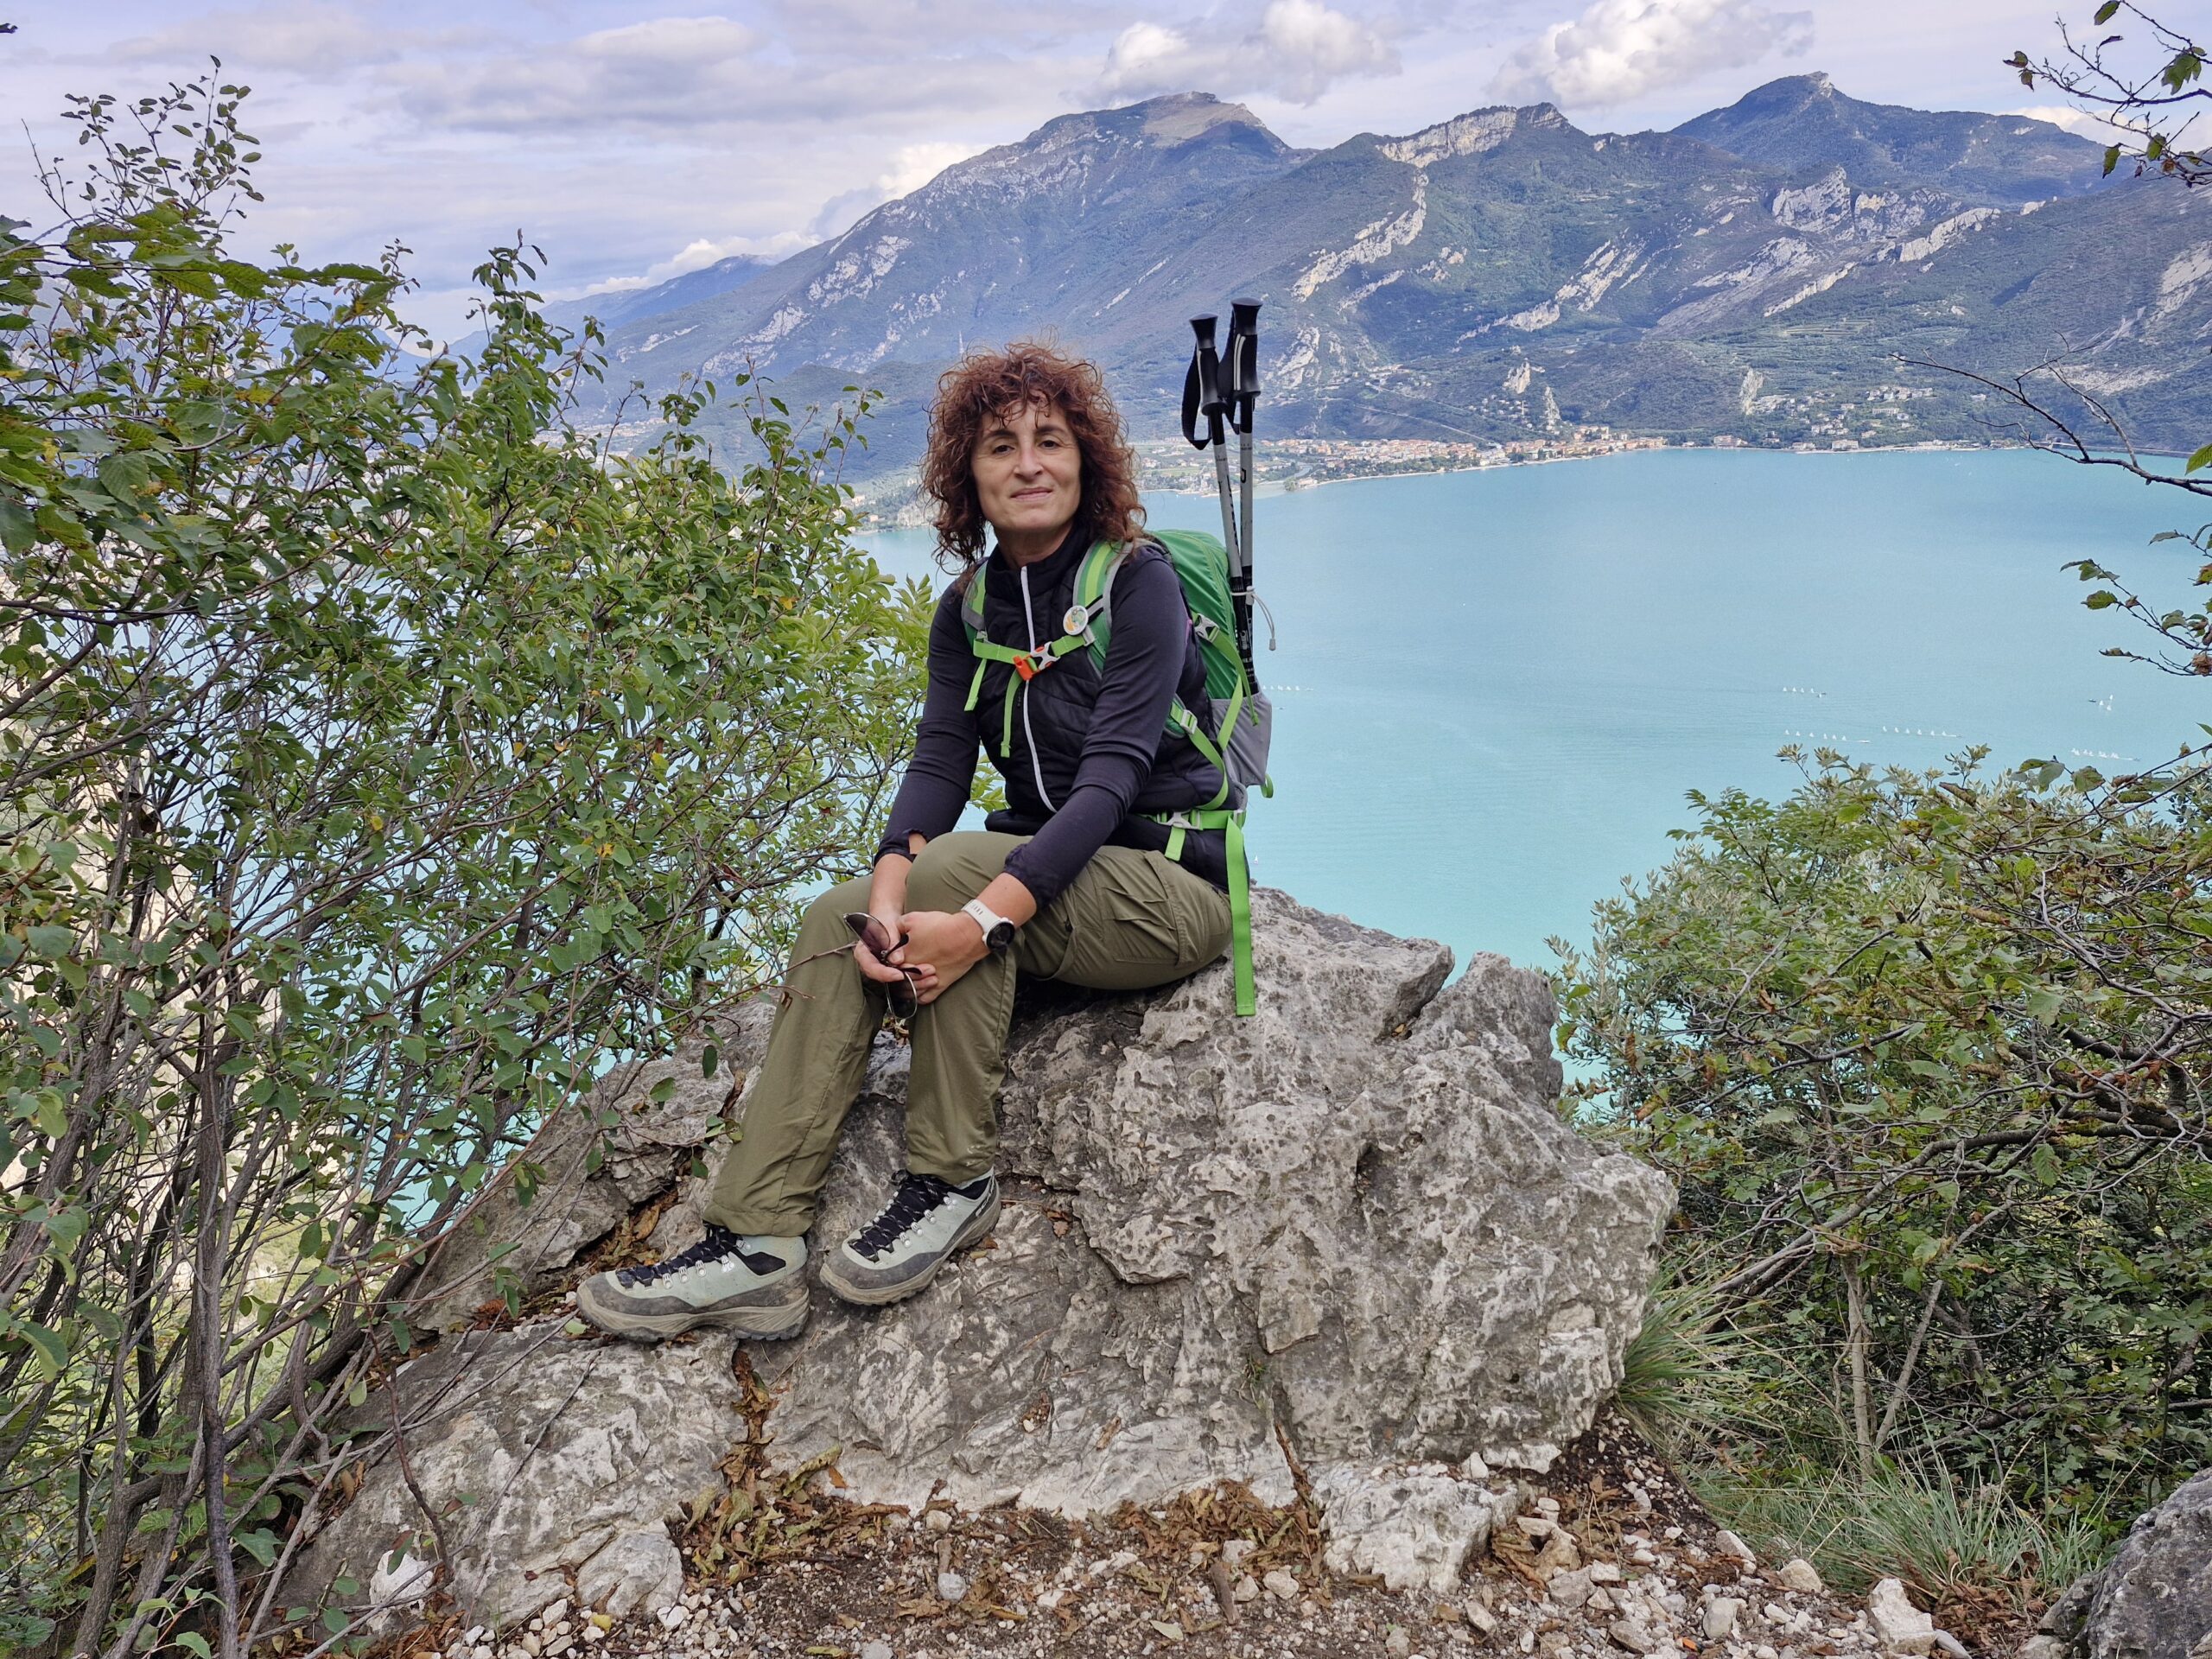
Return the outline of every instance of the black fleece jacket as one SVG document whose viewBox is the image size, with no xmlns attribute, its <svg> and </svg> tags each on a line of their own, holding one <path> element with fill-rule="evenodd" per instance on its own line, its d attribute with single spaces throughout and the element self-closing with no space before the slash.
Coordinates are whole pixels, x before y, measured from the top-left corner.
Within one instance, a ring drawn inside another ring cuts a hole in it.
<svg viewBox="0 0 2212 1659">
<path fill-rule="evenodd" d="M 1179 584 L 1163 550 L 1146 542 L 1127 556 L 1112 578 L 1112 632 L 1103 671 L 1086 649 L 1074 651 L 1015 690 L 1011 743 L 1004 744 L 1008 665 L 990 664 L 974 710 L 965 707 L 976 664 L 961 619 L 962 591 L 954 586 L 940 599 L 930 632 L 928 688 L 912 754 L 878 852 L 906 852 L 912 831 L 931 838 L 952 830 L 969 795 L 979 742 L 1003 778 L 1008 809 L 989 815 L 988 828 L 1033 837 L 1006 865 L 1046 908 L 1105 843 L 1165 851 L 1170 829 L 1138 815 L 1201 806 L 1220 789 L 1221 776 L 1185 739 L 1167 734 L 1166 714 L 1179 692 L 1193 712 L 1205 712 L 1204 664 Z M 1059 638 L 1088 538 L 1074 531 L 1052 555 L 1017 570 L 994 549 L 985 580 L 985 632 L 993 641 L 1023 650 Z M 1219 887 L 1228 887 L 1224 836 L 1216 831 L 1187 833 L 1181 862 Z"/>
</svg>

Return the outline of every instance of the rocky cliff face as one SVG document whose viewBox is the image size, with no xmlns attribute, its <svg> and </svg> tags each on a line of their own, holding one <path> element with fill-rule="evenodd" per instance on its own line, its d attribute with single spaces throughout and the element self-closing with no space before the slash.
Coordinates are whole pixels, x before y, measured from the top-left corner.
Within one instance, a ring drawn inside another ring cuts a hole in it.
<svg viewBox="0 0 2212 1659">
<path fill-rule="evenodd" d="M 1114 998 L 1039 986 L 1019 1013 L 1001 1108 L 1006 1212 L 996 1235 L 908 1304 L 860 1312 L 821 1294 L 804 1336 L 744 1356 L 772 1406 L 750 1418 L 726 1336 L 640 1349 L 572 1334 L 557 1299 L 592 1258 L 679 1249 L 698 1235 L 697 1198 L 725 1144 L 710 1132 L 757 1066 L 772 1010 L 755 1003 L 721 1033 L 718 1074 L 703 1078 L 698 1051 L 608 1079 L 588 1110 L 549 1125 L 530 1154 L 543 1177 L 526 1207 L 503 1178 L 441 1252 L 425 1291 L 448 1327 L 463 1326 L 510 1273 L 550 1313 L 512 1329 L 451 1333 L 362 1413 L 378 1437 L 359 1496 L 307 1548 L 295 1580 L 315 1591 L 346 1573 L 397 1602 L 423 1586 L 385 1556 L 410 1535 L 420 1557 L 444 1531 L 453 1590 L 478 1618 L 505 1624 L 594 1577 L 638 1586 L 634 1606 L 681 1581 L 664 1522 L 683 1501 L 718 1485 L 717 1462 L 747 1436 L 765 1436 L 781 1467 L 834 1458 L 849 1497 L 916 1506 L 931 1493 L 1081 1514 L 1233 1478 L 1279 1502 L 1305 1480 L 1330 1520 L 1332 1561 L 1441 1586 L 1519 1498 L 1503 1471 L 1541 1471 L 1586 1427 L 1617 1381 L 1673 1194 L 1662 1177 L 1626 1158 L 1600 1155 L 1559 1119 L 1550 991 L 1541 978 L 1484 955 L 1447 990 L 1448 950 L 1357 927 L 1264 892 L 1256 896 L 1260 1015 L 1233 1019 L 1224 964 L 1160 993 Z M 840 1237 L 879 1206 L 899 1164 L 906 1049 L 882 1037 L 832 1178 L 817 1237 Z"/>
<path fill-rule="evenodd" d="M 2138 1518 L 2111 1562 L 2075 1583 L 2049 1611 L 2037 1634 L 2023 1649 L 2022 1659 L 2212 1659 L 2212 1469 L 2185 1481 L 2165 1501 Z"/>
</svg>

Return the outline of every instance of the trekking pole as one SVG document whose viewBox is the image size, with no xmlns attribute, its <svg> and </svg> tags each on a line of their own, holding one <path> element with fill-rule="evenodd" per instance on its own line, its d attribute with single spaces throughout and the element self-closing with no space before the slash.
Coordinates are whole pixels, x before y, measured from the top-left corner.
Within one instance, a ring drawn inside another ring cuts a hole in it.
<svg viewBox="0 0 2212 1659">
<path fill-rule="evenodd" d="M 1261 301 L 1238 298 L 1231 302 L 1231 321 L 1224 353 L 1229 424 L 1239 435 L 1238 479 L 1241 499 L 1239 543 L 1231 550 L 1233 610 L 1239 651 L 1252 683 L 1257 685 L 1253 643 L 1254 413 L 1259 392 L 1257 320 Z"/>
<path fill-rule="evenodd" d="M 1182 405 L 1185 440 L 1199 449 L 1212 446 L 1224 525 L 1224 542 L 1232 572 L 1241 568 L 1242 559 L 1224 441 L 1225 402 L 1221 385 L 1221 363 L 1216 342 L 1216 316 L 1210 315 L 1190 319 L 1195 339 L 1193 356 L 1186 377 Z M 1199 436 L 1198 422 L 1202 416 L 1205 423 L 1205 435 Z"/>
</svg>

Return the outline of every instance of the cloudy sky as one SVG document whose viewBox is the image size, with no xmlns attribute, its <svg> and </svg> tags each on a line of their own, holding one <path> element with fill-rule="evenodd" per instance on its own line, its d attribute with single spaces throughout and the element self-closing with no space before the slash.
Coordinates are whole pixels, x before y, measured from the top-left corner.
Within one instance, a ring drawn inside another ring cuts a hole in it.
<svg viewBox="0 0 2212 1659">
<path fill-rule="evenodd" d="M 657 280 L 734 252 L 784 252 L 841 230 L 874 203 L 916 187 L 943 167 L 1065 112 L 1192 88 L 1243 101 L 1290 143 L 1326 146 L 1362 130 L 1401 134 L 1486 104 L 1550 99 L 1593 130 L 1669 126 L 1775 76 L 1823 69 L 1854 97 L 1929 107 L 2013 109 L 2024 96 L 1998 61 L 2018 46 L 2037 54 L 2056 42 L 2053 0 L 287 0 L 208 8 L 181 0 L 16 0 L 17 34 L 0 38 L 0 212 L 46 224 L 31 153 L 66 153 L 75 130 L 59 118 L 68 92 L 145 93 L 222 60 L 224 75 L 251 85 L 247 124 L 264 149 L 253 240 L 295 242 L 312 257 L 365 257 L 392 239 L 410 248 L 417 319 L 442 334 L 460 328 L 468 271 L 487 246 L 520 232 L 548 251 L 547 290 L 565 295 Z"/>
</svg>

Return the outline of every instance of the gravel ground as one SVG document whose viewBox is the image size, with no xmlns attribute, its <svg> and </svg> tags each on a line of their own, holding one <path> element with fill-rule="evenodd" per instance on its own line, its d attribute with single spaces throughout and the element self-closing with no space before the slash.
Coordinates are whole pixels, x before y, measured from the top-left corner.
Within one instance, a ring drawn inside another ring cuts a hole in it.
<svg viewBox="0 0 2212 1659">
<path fill-rule="evenodd" d="M 655 1617 L 614 1618 L 563 1602 L 523 1630 L 495 1635 L 440 1618 L 387 1645 L 388 1659 L 961 1659 L 964 1656 L 1255 1656 L 1450 1659 L 1545 1655 L 1547 1659 L 1649 1659 L 1705 1654 L 1714 1659 L 1854 1659 L 1878 1652 L 1864 1609 L 1827 1593 L 1805 1563 L 1751 1563 L 1625 1425 L 1609 1420 L 1586 1436 L 1541 1480 L 1530 1505 L 1446 1595 L 1391 1592 L 1376 1581 L 1324 1571 L 1319 1527 L 1307 1504 L 1271 1510 L 1230 1486 L 1080 1524 L 1015 1507 L 968 1513 L 936 1502 L 918 1514 L 839 1498 L 834 1468 L 773 1478 L 739 1462 L 729 1466 L 733 1498 L 694 1515 L 680 1535 L 688 1568 L 683 1603 Z"/>
</svg>

